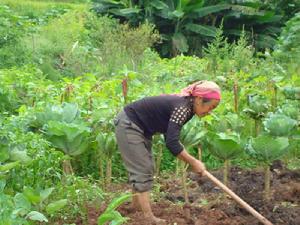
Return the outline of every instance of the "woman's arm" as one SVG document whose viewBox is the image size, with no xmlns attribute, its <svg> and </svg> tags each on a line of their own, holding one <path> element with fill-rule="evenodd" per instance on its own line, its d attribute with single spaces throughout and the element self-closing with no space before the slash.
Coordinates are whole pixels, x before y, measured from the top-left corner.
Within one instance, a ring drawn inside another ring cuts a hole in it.
<svg viewBox="0 0 300 225">
<path fill-rule="evenodd" d="M 194 172 L 200 174 L 202 176 L 206 169 L 204 164 L 199 160 L 198 160 L 191 155 L 184 149 L 177 155 L 177 159 L 178 158 L 183 161 L 187 163 L 192 166 Z"/>
</svg>

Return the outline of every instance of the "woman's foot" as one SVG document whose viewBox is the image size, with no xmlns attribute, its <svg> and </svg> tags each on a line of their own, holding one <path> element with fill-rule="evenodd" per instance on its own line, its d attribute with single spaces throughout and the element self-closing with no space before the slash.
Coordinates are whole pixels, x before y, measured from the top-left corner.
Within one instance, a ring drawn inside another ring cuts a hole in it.
<svg viewBox="0 0 300 225">
<path fill-rule="evenodd" d="M 146 219 L 147 223 L 155 225 L 164 225 L 168 224 L 166 222 L 166 220 L 156 217 L 153 215 L 149 216 L 145 216 L 145 221 Z"/>
</svg>

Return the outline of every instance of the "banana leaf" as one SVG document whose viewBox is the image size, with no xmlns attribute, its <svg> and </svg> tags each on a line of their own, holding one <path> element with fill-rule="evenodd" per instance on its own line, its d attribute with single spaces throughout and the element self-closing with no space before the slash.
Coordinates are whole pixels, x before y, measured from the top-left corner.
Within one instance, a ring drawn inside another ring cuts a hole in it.
<svg viewBox="0 0 300 225">
<path fill-rule="evenodd" d="M 258 161 L 266 163 L 270 163 L 275 160 L 283 156 L 287 151 L 289 145 L 289 141 L 288 138 L 284 137 L 273 137 L 269 135 L 265 134 L 264 134 L 255 138 L 251 138 L 247 146 L 247 153 Z"/>
</svg>

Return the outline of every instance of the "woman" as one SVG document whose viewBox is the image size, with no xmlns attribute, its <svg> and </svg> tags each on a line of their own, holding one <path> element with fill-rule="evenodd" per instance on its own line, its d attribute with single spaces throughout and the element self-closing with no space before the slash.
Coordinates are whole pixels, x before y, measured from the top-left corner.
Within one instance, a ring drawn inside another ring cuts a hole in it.
<svg viewBox="0 0 300 225">
<path fill-rule="evenodd" d="M 151 140 L 154 133 L 164 133 L 166 145 L 173 155 L 191 165 L 194 171 L 200 175 L 204 172 L 205 168 L 204 164 L 189 154 L 179 140 L 181 127 L 195 115 L 202 117 L 210 113 L 218 105 L 221 98 L 221 94 L 219 86 L 211 81 L 199 81 L 182 90 L 180 94 L 166 95 L 147 97 L 132 103 L 124 107 L 124 110 L 119 113 L 115 120 L 117 142 L 126 168 L 129 174 L 129 183 L 131 184 L 133 192 L 133 206 L 141 209 L 145 217 L 145 219 L 155 224 L 163 224 L 165 221 L 154 216 L 151 210 L 149 192 L 152 187 L 153 181 L 154 163 L 151 150 Z"/>
</svg>

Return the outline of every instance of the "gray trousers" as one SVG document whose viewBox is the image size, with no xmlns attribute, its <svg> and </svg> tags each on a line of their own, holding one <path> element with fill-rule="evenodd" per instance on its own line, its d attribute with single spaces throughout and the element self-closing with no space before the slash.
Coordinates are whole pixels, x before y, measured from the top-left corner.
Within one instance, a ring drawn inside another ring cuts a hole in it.
<svg viewBox="0 0 300 225">
<path fill-rule="evenodd" d="M 154 160 L 151 149 L 152 144 L 151 140 L 147 139 L 144 135 L 143 129 L 141 129 L 129 119 L 124 111 L 121 111 L 117 116 L 114 121 L 116 127 L 115 132 L 118 145 L 123 161 L 128 172 L 129 181 L 134 191 L 143 192 L 151 190 L 153 184 L 154 164 Z"/>
</svg>

